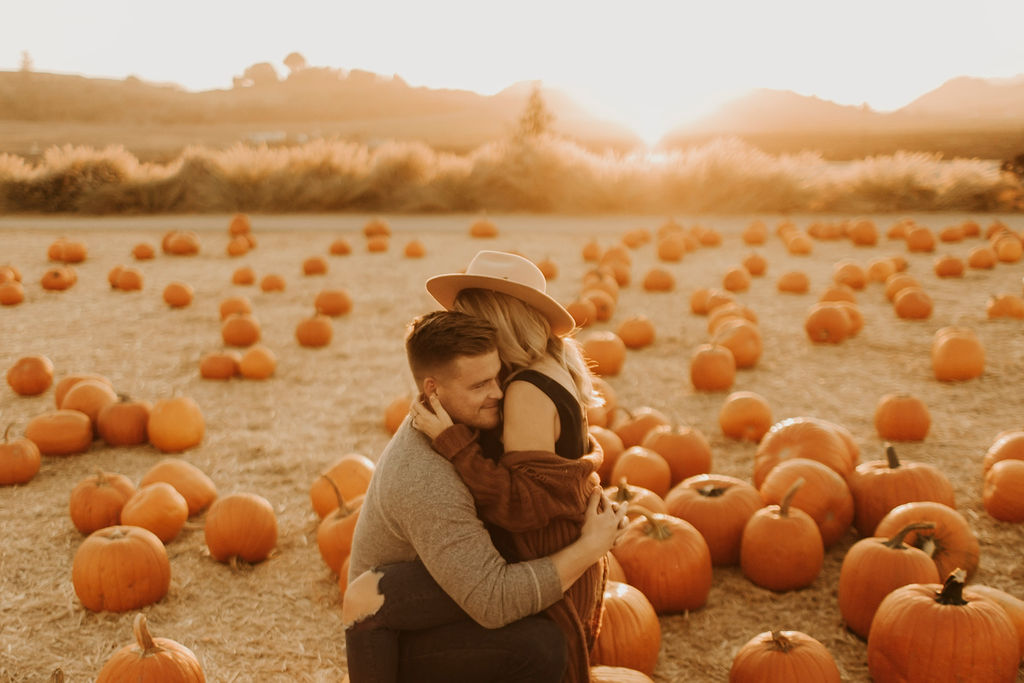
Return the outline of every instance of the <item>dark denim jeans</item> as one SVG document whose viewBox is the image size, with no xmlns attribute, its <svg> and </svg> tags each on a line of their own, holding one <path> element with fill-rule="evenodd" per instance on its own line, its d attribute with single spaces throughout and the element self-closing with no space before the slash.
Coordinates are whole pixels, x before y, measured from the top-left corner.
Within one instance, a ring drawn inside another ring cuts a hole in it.
<svg viewBox="0 0 1024 683">
<path fill-rule="evenodd" d="M 566 665 L 566 643 L 564 635 L 554 622 L 540 616 L 527 617 L 497 629 L 487 629 L 476 623 L 439 587 L 419 561 L 384 566 L 377 569 L 382 575 L 379 586 L 385 602 L 376 614 L 351 626 L 345 633 L 350 683 L 443 682 L 503 683 L 560 681 Z"/>
</svg>

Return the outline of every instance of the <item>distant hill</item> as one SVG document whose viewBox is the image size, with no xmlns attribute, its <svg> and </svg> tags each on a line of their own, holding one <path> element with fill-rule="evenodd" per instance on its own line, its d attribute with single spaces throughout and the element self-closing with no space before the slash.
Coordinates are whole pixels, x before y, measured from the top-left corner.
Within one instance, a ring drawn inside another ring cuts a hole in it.
<svg viewBox="0 0 1024 683">
<path fill-rule="evenodd" d="M 703 144 L 713 137 L 734 135 L 771 153 L 790 153 L 806 150 L 820 151 L 827 159 L 848 159 L 891 153 L 901 150 L 937 153 L 947 157 L 968 157 L 1008 159 L 1024 151 L 1024 80 L 1023 76 L 1013 79 L 957 78 L 924 95 L 902 108 L 892 112 L 878 112 L 866 107 L 852 107 L 787 91 L 759 89 L 728 102 L 710 115 L 692 123 L 678 127 L 664 137 L 658 146 L 669 149 L 685 148 Z"/>
</svg>

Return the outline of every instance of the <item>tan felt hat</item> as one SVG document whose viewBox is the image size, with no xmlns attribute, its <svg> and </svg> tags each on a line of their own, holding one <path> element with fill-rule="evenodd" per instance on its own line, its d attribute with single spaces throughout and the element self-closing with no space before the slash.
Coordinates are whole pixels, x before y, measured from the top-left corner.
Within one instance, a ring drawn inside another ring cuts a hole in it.
<svg viewBox="0 0 1024 683">
<path fill-rule="evenodd" d="M 507 252 L 484 250 L 476 254 L 464 273 L 448 273 L 428 278 L 425 289 L 446 309 L 451 309 L 457 294 L 464 289 L 478 288 L 504 293 L 533 306 L 547 318 L 555 335 L 564 335 L 571 331 L 575 325 L 573 317 L 563 306 L 546 293 L 546 279 L 538 267 L 526 258 Z"/>
</svg>

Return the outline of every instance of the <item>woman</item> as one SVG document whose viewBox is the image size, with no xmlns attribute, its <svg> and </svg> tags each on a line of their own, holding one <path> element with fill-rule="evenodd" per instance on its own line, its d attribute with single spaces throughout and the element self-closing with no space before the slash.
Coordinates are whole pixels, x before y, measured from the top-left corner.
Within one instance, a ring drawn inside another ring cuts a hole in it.
<svg viewBox="0 0 1024 683">
<path fill-rule="evenodd" d="M 496 545 L 510 561 L 529 560 L 561 549 L 577 538 L 590 494 L 599 484 L 596 472 L 602 458 L 587 431 L 585 407 L 596 404 L 588 370 L 576 341 L 566 336 L 575 327 L 571 315 L 547 293 L 544 277 L 531 262 L 514 254 L 482 250 L 474 258 L 465 272 L 437 276 L 427 281 L 426 288 L 443 307 L 482 317 L 495 326 L 505 388 L 502 437 L 498 452 L 477 442 L 477 435 L 463 425 L 454 425 L 436 399 L 430 396 L 430 409 L 417 402 L 411 410 L 413 425 L 432 438 L 436 450 L 451 461 L 475 498 L 480 518 L 492 525 Z M 605 570 L 603 561 L 586 572 L 559 601 L 544 611 L 562 630 L 569 645 L 568 667 L 563 681 L 589 681 L 588 654 L 593 645 L 600 619 Z M 408 567 L 395 569 L 403 572 L 406 586 L 431 580 L 425 572 L 413 580 Z M 403 597 L 385 593 L 384 600 L 400 601 Z M 442 605 L 436 611 L 439 617 L 452 611 Z M 414 609 L 424 612 L 420 602 Z"/>
</svg>

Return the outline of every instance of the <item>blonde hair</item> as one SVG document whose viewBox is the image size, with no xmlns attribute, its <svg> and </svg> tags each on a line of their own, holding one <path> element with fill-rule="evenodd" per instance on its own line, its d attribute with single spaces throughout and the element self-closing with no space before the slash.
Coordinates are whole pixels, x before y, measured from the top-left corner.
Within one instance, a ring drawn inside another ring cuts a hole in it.
<svg viewBox="0 0 1024 683">
<path fill-rule="evenodd" d="M 574 338 L 567 336 L 561 337 L 552 333 L 549 320 L 534 307 L 510 295 L 478 288 L 462 289 L 455 298 L 452 309 L 480 317 L 490 322 L 497 329 L 497 350 L 507 375 L 527 367 L 548 355 L 558 362 L 569 374 L 576 387 L 582 406 L 587 407 L 602 405 L 603 401 L 594 391 L 590 371 L 583 357 L 580 345 Z"/>
</svg>

